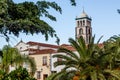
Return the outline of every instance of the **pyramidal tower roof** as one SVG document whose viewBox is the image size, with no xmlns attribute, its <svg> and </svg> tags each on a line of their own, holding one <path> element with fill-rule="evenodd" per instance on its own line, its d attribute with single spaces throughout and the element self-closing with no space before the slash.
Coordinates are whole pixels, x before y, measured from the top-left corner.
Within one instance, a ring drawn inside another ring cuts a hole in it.
<svg viewBox="0 0 120 80">
<path fill-rule="evenodd" d="M 80 18 L 87 17 L 89 16 L 85 13 L 84 8 L 83 11 L 80 16 Z"/>
</svg>

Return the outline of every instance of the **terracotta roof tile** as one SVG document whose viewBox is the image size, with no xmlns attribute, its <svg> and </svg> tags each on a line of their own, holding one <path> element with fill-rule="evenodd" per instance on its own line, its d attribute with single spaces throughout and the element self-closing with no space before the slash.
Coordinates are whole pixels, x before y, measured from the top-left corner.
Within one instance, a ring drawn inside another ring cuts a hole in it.
<svg viewBox="0 0 120 80">
<path fill-rule="evenodd" d="M 34 42 L 30 41 L 26 43 L 32 46 L 37 45 L 47 47 L 55 48 L 59 48 L 59 46 L 50 44 L 42 43 Z"/>
<path fill-rule="evenodd" d="M 64 47 L 65 46 L 71 46 L 68 44 L 64 44 L 60 45 Z"/>
<path fill-rule="evenodd" d="M 29 55 L 34 55 L 43 54 L 47 54 L 50 53 L 48 54 L 55 53 L 56 53 L 56 50 L 50 49 L 45 49 L 41 50 L 37 50 L 32 53 L 29 53 Z"/>
<path fill-rule="evenodd" d="M 71 45 L 65 44 L 61 44 L 63 45 L 59 46 L 67 49 L 71 51 L 75 51 L 75 47 L 74 49 Z"/>
<path fill-rule="evenodd" d="M 38 49 L 29 48 L 27 49 L 23 51 L 35 51 L 40 49 Z"/>
</svg>

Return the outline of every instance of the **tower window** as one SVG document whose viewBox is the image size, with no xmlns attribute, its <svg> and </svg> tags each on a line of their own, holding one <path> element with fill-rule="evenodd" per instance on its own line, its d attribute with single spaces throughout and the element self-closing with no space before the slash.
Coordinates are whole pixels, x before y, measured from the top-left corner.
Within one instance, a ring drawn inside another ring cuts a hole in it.
<svg viewBox="0 0 120 80">
<path fill-rule="evenodd" d="M 79 29 L 79 33 L 80 35 L 83 34 L 83 29 Z"/>
<path fill-rule="evenodd" d="M 91 32 L 90 28 L 88 32 L 89 32 L 90 35 Z"/>
<path fill-rule="evenodd" d="M 83 19 L 83 27 L 85 25 L 85 21 Z"/>
<path fill-rule="evenodd" d="M 79 26 L 79 21 L 77 21 L 77 26 Z"/>
<path fill-rule="evenodd" d="M 82 21 L 80 21 L 80 25 L 82 26 Z"/>
<path fill-rule="evenodd" d="M 87 21 L 87 26 L 89 26 L 89 21 Z"/>
</svg>

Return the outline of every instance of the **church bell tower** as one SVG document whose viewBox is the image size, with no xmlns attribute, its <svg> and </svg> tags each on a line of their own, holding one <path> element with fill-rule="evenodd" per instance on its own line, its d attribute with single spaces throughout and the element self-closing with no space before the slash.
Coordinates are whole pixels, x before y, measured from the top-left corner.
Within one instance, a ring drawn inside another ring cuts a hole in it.
<svg viewBox="0 0 120 80">
<path fill-rule="evenodd" d="M 84 9 L 82 13 L 79 17 L 76 17 L 76 21 L 75 34 L 76 39 L 80 37 L 81 36 L 83 36 L 84 39 L 86 44 L 88 44 L 90 41 L 90 39 L 92 35 L 92 30 L 91 23 L 92 19 L 89 17 L 88 16 L 85 12 Z"/>
</svg>

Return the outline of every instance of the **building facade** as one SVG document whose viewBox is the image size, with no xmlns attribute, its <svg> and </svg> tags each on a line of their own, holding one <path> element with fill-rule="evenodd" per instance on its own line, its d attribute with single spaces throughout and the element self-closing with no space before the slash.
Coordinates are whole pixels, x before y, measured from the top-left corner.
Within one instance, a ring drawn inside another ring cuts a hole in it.
<svg viewBox="0 0 120 80">
<path fill-rule="evenodd" d="M 59 68 L 61 67 L 57 68 L 54 68 L 53 63 L 58 59 L 54 59 L 51 57 L 55 54 L 57 54 L 57 49 L 60 47 L 56 45 L 42 43 L 34 42 L 30 41 L 30 42 L 25 43 L 21 40 L 15 47 L 20 51 L 21 55 L 27 55 L 31 58 L 34 59 L 34 60 L 36 64 L 36 71 L 34 77 L 38 80 L 45 80 L 45 78 L 47 78 L 50 74 L 55 72 L 59 72 L 63 67 Z M 11 67 L 11 69 L 12 71 L 14 67 Z M 26 68 L 30 67 L 28 66 L 29 67 L 24 67 Z"/>
<path fill-rule="evenodd" d="M 73 51 L 75 51 L 75 50 L 72 46 L 65 44 L 59 46 L 57 45 L 48 44 L 35 42 L 30 41 L 30 42 L 25 43 L 22 41 L 20 41 L 15 47 L 19 50 L 22 55 L 28 55 L 30 58 L 34 59 L 34 60 L 36 64 L 36 71 L 34 77 L 38 80 L 45 80 L 50 74 L 59 72 L 65 67 L 63 66 L 54 67 L 54 62 L 58 61 L 62 61 L 62 60 L 57 58 L 53 58 L 53 55 L 57 54 L 61 54 L 66 55 L 65 53 L 58 53 L 57 51 L 59 47 L 63 47 Z M 26 67 L 28 66 L 24 67 L 28 69 L 29 67 L 30 66 Z M 11 69 L 12 71 L 14 67 L 11 67 Z"/>
<path fill-rule="evenodd" d="M 44 52 L 43 51 L 40 51 L 40 52 L 43 52 L 43 53 L 40 54 L 41 53 L 29 54 L 29 57 L 33 58 L 36 64 L 36 71 L 34 76 L 37 80 L 45 80 L 51 74 L 50 53 L 47 52 L 47 50 Z M 46 52 L 47 52 L 47 53 Z"/>
</svg>

